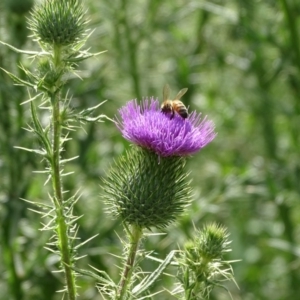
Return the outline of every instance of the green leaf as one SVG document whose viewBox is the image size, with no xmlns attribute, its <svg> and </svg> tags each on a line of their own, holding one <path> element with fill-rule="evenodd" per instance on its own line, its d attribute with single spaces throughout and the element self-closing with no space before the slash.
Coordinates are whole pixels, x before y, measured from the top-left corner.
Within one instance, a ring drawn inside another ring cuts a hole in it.
<svg viewBox="0 0 300 300">
<path fill-rule="evenodd" d="M 21 79 L 15 75 L 0 67 L 0 69 L 1 69 L 9 76 L 19 85 L 23 86 L 27 86 L 33 88 L 35 91 L 36 89 L 36 85 L 33 84 L 27 81 Z"/>
<path fill-rule="evenodd" d="M 22 147 L 14 146 L 14 148 L 19 149 L 30 152 L 35 153 L 39 155 L 45 156 L 47 154 L 45 150 L 33 149 Z"/>
<path fill-rule="evenodd" d="M 141 283 L 134 287 L 132 291 L 133 295 L 136 296 L 142 293 L 148 289 L 149 289 L 150 286 L 155 283 L 155 282 L 163 272 L 165 269 L 171 262 L 176 252 L 174 249 L 173 251 L 171 251 L 165 259 L 154 272 L 153 272 L 148 276 L 147 276 L 143 279 Z"/>
<path fill-rule="evenodd" d="M 46 149 L 48 155 L 50 156 L 51 152 L 51 144 L 46 133 L 47 131 L 44 130 L 39 121 L 34 103 L 32 102 L 30 102 L 32 117 L 35 128 L 35 131 L 36 133 L 39 137 L 42 143 Z"/>
<path fill-rule="evenodd" d="M 44 52 L 46 51 L 39 52 L 33 51 L 23 50 L 16 48 L 11 45 L 4 42 L 0 41 L 0 43 L 8 47 L 12 50 L 17 53 L 30 55 L 41 56 L 47 55 L 47 56 L 51 54 L 48 52 Z"/>
<path fill-rule="evenodd" d="M 98 283 L 104 284 L 114 288 L 116 287 L 115 283 L 113 281 L 105 271 L 96 270 L 102 275 L 100 276 L 91 271 L 86 270 L 75 267 L 72 267 L 72 269 L 82 275 L 88 276 L 95 279 Z"/>
<path fill-rule="evenodd" d="M 76 52 L 76 56 L 70 56 L 66 59 L 64 61 L 75 63 L 77 63 L 87 59 L 91 57 L 93 57 L 101 54 L 107 52 L 107 50 L 96 53 L 90 53 L 86 51 L 81 51 L 77 53 Z"/>
</svg>

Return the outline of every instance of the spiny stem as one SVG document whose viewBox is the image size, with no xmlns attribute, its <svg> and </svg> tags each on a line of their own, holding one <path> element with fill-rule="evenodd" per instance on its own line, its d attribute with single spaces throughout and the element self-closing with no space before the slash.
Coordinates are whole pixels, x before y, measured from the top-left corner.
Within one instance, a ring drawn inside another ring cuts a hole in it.
<svg viewBox="0 0 300 300">
<path fill-rule="evenodd" d="M 127 259 L 124 268 L 119 286 L 118 294 L 116 299 L 121 300 L 126 298 L 128 285 L 129 285 L 134 267 L 135 260 L 139 244 L 139 242 L 142 236 L 142 229 L 137 226 L 132 226 L 132 230 L 129 236 L 130 240 L 130 247 L 129 247 Z"/>
<path fill-rule="evenodd" d="M 53 51 L 54 57 L 54 65 L 57 67 L 59 67 L 61 63 L 61 47 L 58 45 L 54 45 Z"/>
<path fill-rule="evenodd" d="M 51 95 L 52 113 L 53 139 L 52 160 L 51 158 L 52 166 L 52 181 L 54 193 L 54 202 L 56 206 L 57 228 L 58 241 L 59 245 L 59 249 L 61 253 L 61 260 L 65 273 L 66 282 L 69 300 L 76 300 L 76 289 L 74 273 L 71 268 L 72 265 L 70 251 L 68 235 L 68 226 L 66 223 L 66 217 L 64 213 L 64 203 L 63 197 L 61 180 L 60 159 L 60 149 L 61 128 L 60 111 L 59 100 L 55 95 Z"/>
<path fill-rule="evenodd" d="M 63 203 L 62 189 L 61 185 L 60 170 L 60 142 L 61 132 L 60 111 L 58 98 L 57 100 L 55 96 L 52 96 L 51 100 L 52 106 L 52 111 L 53 133 L 53 147 L 52 156 L 53 154 L 52 163 L 52 172 L 53 186 L 55 195 L 55 199 L 58 203 L 58 205 L 62 205 Z"/>
</svg>

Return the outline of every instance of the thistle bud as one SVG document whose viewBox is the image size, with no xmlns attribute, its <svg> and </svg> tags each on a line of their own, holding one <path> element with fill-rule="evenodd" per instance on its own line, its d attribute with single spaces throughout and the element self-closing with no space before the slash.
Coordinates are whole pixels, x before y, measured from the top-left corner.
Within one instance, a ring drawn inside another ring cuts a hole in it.
<svg viewBox="0 0 300 300">
<path fill-rule="evenodd" d="M 207 226 L 206 225 L 195 240 L 195 245 L 197 250 L 201 256 L 209 260 L 217 259 L 221 259 L 226 251 L 228 253 L 228 244 L 231 243 L 227 241 L 228 234 L 225 228 L 214 223 Z"/>
<path fill-rule="evenodd" d="M 78 0 L 47 0 L 41 4 L 36 6 L 31 14 L 30 27 L 38 41 L 44 44 L 55 46 L 63 46 L 75 44 L 84 36 L 84 27 L 86 23 L 84 19 L 84 15 L 82 6 Z"/>
<path fill-rule="evenodd" d="M 228 240 L 228 234 L 225 228 L 216 224 L 212 224 L 204 227 L 201 231 L 197 231 L 194 239 L 186 244 L 184 249 L 181 253 L 181 257 L 178 261 L 180 269 L 179 276 L 181 284 L 181 290 L 186 294 L 191 294 L 195 295 L 195 299 L 208 299 L 210 293 L 215 286 L 222 286 L 222 282 L 226 280 L 234 280 L 230 262 L 223 260 L 223 255 L 227 252 L 231 251 L 228 246 L 231 243 Z"/>
</svg>

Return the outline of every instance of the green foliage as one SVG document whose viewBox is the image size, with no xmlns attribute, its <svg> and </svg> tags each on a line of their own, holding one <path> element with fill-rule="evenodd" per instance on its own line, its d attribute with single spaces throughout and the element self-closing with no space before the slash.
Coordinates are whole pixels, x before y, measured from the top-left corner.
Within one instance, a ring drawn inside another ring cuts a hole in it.
<svg viewBox="0 0 300 300">
<path fill-rule="evenodd" d="M 194 225 L 200 228 L 205 221 L 213 220 L 226 226 L 232 240 L 232 252 L 225 255 L 225 259 L 241 258 L 241 262 L 233 265 L 236 280 L 240 288 L 224 282 L 234 298 L 246 300 L 259 299 L 266 300 L 297 299 L 299 292 L 299 231 L 300 217 L 299 196 L 300 192 L 299 137 L 300 92 L 299 73 L 299 1 L 182 1 L 135 0 L 99 1 L 87 0 L 84 4 L 90 18 L 90 28 L 96 28 L 87 45 L 94 51 L 109 51 L 99 59 L 91 59 L 80 64 L 82 82 L 70 72 L 68 88 L 73 96 L 72 108 L 81 111 L 91 106 L 96 106 L 104 99 L 109 99 L 100 111 L 112 118 L 127 100 L 155 95 L 162 99 L 163 84 L 168 83 L 175 88 L 188 87 L 188 93 L 181 99 L 191 110 L 201 111 L 215 121 L 218 135 L 214 142 L 186 163 L 191 172 L 193 200 L 187 214 L 169 228 L 166 235 L 150 236 L 144 242 L 145 250 L 155 250 L 154 256 L 162 258 L 194 235 Z M 49 236 L 39 234 L 40 217 L 27 210 L 31 206 L 19 198 L 47 201 L 49 188 L 43 185 L 47 175 L 32 173 L 41 158 L 13 147 L 38 148 L 37 140 L 23 130 L 31 122 L 29 105 L 19 105 L 29 98 L 24 87 L 14 86 L 4 73 L 0 71 L 0 167 L 1 171 L 0 190 L 0 238 L 1 246 L 0 273 L 1 299 L 61 299 L 61 295 L 55 292 L 61 288 L 60 278 L 51 270 L 57 270 L 58 258 L 42 248 Z M 71 141 L 65 144 L 61 155 L 69 157 L 80 155 L 78 159 L 65 165 L 65 172 L 75 172 L 77 176 L 63 178 L 66 189 L 73 193 L 81 187 L 82 196 L 75 209 L 76 215 L 85 215 L 79 222 L 78 237 L 84 240 L 96 234 L 100 235 L 78 250 L 80 255 L 89 255 L 78 262 L 81 269 L 90 264 L 99 269 L 107 271 L 116 283 L 120 272 L 113 267 L 120 263 L 119 258 L 109 254 L 120 251 L 118 235 L 122 234 L 121 226 L 104 213 L 104 207 L 99 200 L 99 178 L 104 176 L 114 158 L 124 153 L 128 146 L 111 122 L 82 125 L 84 130 L 70 133 Z M 25 19 L 12 13 L 1 3 L 1 40 L 21 49 L 32 49 Z M 36 66 L 24 61 L 24 56 L 0 45 L 0 66 L 15 74 L 18 65 L 22 64 L 33 72 Z M 93 287 L 95 280 L 87 276 L 76 278 L 80 288 L 80 299 L 103 299 Z M 152 285 L 152 292 L 161 290 L 162 285 L 171 290 L 174 279 L 167 276 Z M 228 299 L 228 292 L 217 289 L 211 293 L 211 299 Z M 153 261 L 143 260 L 142 269 L 152 272 L 157 268 Z M 153 295 L 153 299 L 175 299 L 167 293 Z M 171 265 L 166 272 L 175 274 L 176 270 Z M 18 77 L 25 80 L 23 71 L 18 70 Z"/>
</svg>

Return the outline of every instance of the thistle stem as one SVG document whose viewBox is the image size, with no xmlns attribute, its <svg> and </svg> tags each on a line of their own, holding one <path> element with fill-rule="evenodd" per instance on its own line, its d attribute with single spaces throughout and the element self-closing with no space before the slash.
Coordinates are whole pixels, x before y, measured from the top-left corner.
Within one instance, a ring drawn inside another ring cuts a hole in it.
<svg viewBox="0 0 300 300">
<path fill-rule="evenodd" d="M 76 300 L 76 291 L 75 278 L 74 273 L 71 268 L 72 263 L 71 260 L 70 248 L 68 234 L 68 227 L 66 217 L 64 213 L 64 204 L 61 179 L 60 160 L 60 149 L 61 127 L 59 100 L 55 95 L 51 96 L 52 110 L 52 117 L 53 139 L 53 145 L 51 163 L 52 161 L 52 182 L 54 193 L 54 201 L 56 208 L 57 235 L 58 237 L 58 246 L 61 253 L 61 262 L 64 269 L 65 274 L 66 286 L 68 294 L 69 300 Z"/>
<path fill-rule="evenodd" d="M 126 263 L 123 270 L 121 280 L 119 284 L 119 288 L 117 297 L 116 298 L 117 300 L 121 300 L 126 299 L 127 291 L 131 278 L 134 268 L 135 260 L 139 244 L 141 238 L 143 233 L 141 228 L 137 226 L 132 226 L 132 229 L 129 235 L 130 242 L 130 246 L 128 251 L 128 255 L 126 261 Z"/>
<path fill-rule="evenodd" d="M 60 142 L 61 130 L 60 117 L 59 100 L 58 102 L 54 95 L 51 99 L 52 106 L 53 138 L 53 148 L 52 155 L 53 153 L 52 162 L 52 173 L 53 187 L 55 195 L 55 202 L 56 200 L 58 205 L 63 205 L 63 201 L 62 190 L 60 175 Z"/>
</svg>

